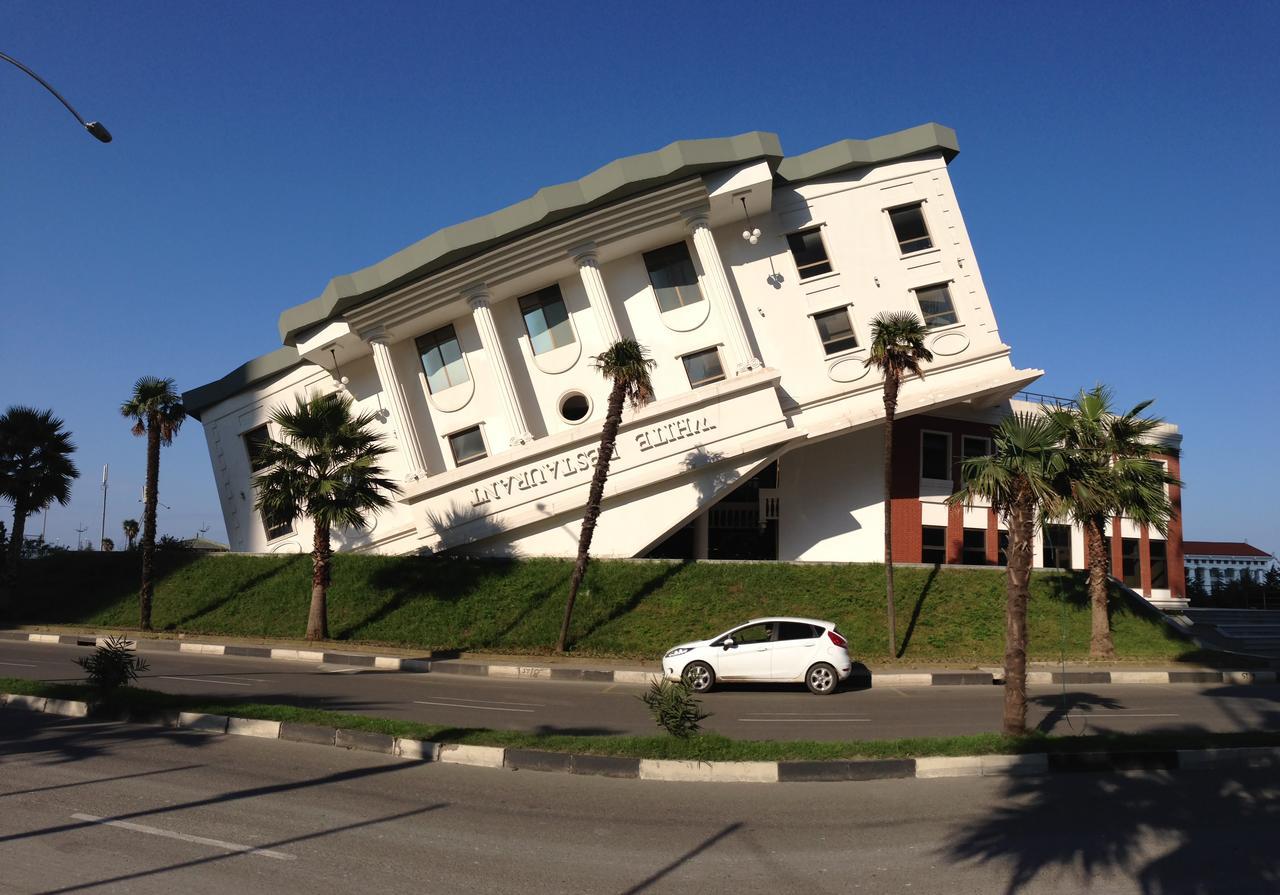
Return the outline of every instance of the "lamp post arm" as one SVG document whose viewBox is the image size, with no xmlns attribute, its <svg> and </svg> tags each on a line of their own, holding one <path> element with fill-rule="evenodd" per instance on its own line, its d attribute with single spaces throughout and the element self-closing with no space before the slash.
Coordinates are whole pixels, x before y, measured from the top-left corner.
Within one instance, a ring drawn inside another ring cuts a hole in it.
<svg viewBox="0 0 1280 895">
<path fill-rule="evenodd" d="M 24 72 L 40 84 L 60 102 L 90 134 L 104 143 L 110 142 L 112 138 L 109 132 L 101 123 L 85 121 L 80 115 L 62 95 L 46 81 L 30 68 L 18 60 L 0 51 L 0 58 L 10 63 Z"/>
</svg>

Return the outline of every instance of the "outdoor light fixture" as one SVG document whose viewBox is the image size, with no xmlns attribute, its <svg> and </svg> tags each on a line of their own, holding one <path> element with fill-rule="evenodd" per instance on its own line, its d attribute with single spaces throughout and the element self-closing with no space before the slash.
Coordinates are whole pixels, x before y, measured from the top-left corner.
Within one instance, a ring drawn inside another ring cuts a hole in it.
<svg viewBox="0 0 1280 895">
<path fill-rule="evenodd" d="M 742 238 L 752 245 L 757 245 L 762 234 L 760 229 L 752 226 L 750 215 L 746 205 L 745 195 L 739 197 L 744 209 L 744 214 L 747 224 L 747 229 L 743 231 Z"/>
<path fill-rule="evenodd" d="M 50 84 L 21 62 L 1 52 L 0 58 L 10 63 L 24 72 L 34 79 L 59 100 L 84 128 L 96 139 L 103 143 L 108 143 L 112 142 L 112 136 L 106 127 L 98 121 L 85 121 L 61 94 L 56 91 Z"/>
<path fill-rule="evenodd" d="M 337 391 L 342 392 L 346 392 L 349 381 L 348 377 L 341 374 L 339 366 L 336 360 L 336 355 L 335 348 L 331 346 L 329 349 L 334 366 L 331 376 L 336 386 Z"/>
</svg>

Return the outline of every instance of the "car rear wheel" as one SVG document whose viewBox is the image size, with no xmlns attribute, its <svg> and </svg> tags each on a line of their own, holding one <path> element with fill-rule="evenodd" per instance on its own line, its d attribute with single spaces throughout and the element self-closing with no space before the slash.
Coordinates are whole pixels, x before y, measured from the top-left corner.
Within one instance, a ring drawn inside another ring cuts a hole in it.
<svg viewBox="0 0 1280 895">
<path fill-rule="evenodd" d="M 817 663 L 811 667 L 806 674 L 805 681 L 810 692 L 819 695 L 829 695 L 835 691 L 839 681 L 835 668 L 827 663 Z"/>
<path fill-rule="evenodd" d="M 710 690 L 715 683 L 715 673 L 708 664 L 699 660 L 688 665 L 684 670 L 682 676 L 683 681 L 693 692 L 704 693 Z"/>
</svg>

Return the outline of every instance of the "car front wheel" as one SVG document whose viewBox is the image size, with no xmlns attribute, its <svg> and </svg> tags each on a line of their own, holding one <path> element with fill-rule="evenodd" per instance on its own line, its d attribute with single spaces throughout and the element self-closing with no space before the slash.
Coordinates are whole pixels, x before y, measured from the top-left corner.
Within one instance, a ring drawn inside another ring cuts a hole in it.
<svg viewBox="0 0 1280 895">
<path fill-rule="evenodd" d="M 839 681 L 837 673 L 834 667 L 826 663 L 817 663 L 810 668 L 806 674 L 806 684 L 810 692 L 819 695 L 829 695 L 835 691 Z"/>
<path fill-rule="evenodd" d="M 708 664 L 699 660 L 688 665 L 684 670 L 682 676 L 684 682 L 693 692 L 704 693 L 710 690 L 714 684 L 715 678 L 714 672 Z"/>
</svg>

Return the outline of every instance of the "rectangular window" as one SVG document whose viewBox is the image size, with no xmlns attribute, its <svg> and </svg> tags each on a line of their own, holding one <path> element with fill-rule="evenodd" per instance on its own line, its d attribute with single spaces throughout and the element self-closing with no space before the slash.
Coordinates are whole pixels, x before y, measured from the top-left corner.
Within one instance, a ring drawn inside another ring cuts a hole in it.
<svg viewBox="0 0 1280 895">
<path fill-rule="evenodd" d="M 575 342 L 573 332 L 558 284 L 554 284 L 537 292 L 519 299 L 519 305 L 530 340 L 533 353 L 537 355 Z"/>
<path fill-rule="evenodd" d="M 281 525 L 273 527 L 268 526 L 264 519 L 263 524 L 265 534 L 268 541 L 292 534 L 294 530 L 291 522 L 286 522 Z"/>
<path fill-rule="evenodd" d="M 1008 566 L 1008 556 L 1009 532 L 1006 530 L 998 530 L 998 565 L 1003 566 Z"/>
<path fill-rule="evenodd" d="M 921 561 L 925 563 L 940 564 L 946 564 L 946 528 L 937 526 L 922 526 L 922 554 Z"/>
<path fill-rule="evenodd" d="M 467 382 L 469 377 L 454 327 L 450 324 L 418 338 L 416 342 L 423 368 L 427 378 L 429 391 L 435 394 L 452 386 Z"/>
<path fill-rule="evenodd" d="M 685 356 L 682 359 L 691 386 L 695 388 L 726 379 L 717 348 L 711 348 Z"/>
<path fill-rule="evenodd" d="M 933 246 L 924 218 L 921 203 L 890 210 L 889 214 L 901 251 L 904 255 L 929 249 Z"/>
<path fill-rule="evenodd" d="M 455 462 L 458 466 L 483 459 L 488 455 L 480 428 L 478 425 L 468 429 L 449 435 L 448 439 Z"/>
<path fill-rule="evenodd" d="M 922 432 L 921 453 L 921 477 L 926 479 L 943 480 L 948 481 L 952 480 L 950 438 L 947 433 L 927 432 Z"/>
<path fill-rule="evenodd" d="M 1122 538 L 1122 579 L 1124 584 L 1131 588 L 1138 588 L 1141 584 L 1140 561 L 1140 543 L 1138 539 Z"/>
<path fill-rule="evenodd" d="M 703 300 L 696 274 L 686 243 L 680 242 L 644 254 L 643 259 L 661 311 L 668 312 Z"/>
<path fill-rule="evenodd" d="M 1071 529 L 1070 525 L 1055 524 L 1045 525 L 1043 533 L 1043 566 L 1048 568 L 1072 569 L 1071 546 Z"/>
<path fill-rule="evenodd" d="M 1151 588 L 1156 589 L 1169 589 L 1169 583 L 1167 549 L 1167 543 L 1163 540 L 1152 539 L 1149 543 L 1151 567 Z"/>
<path fill-rule="evenodd" d="M 924 324 L 927 328 L 931 328 L 958 323 L 958 318 L 954 309 L 948 286 L 942 283 L 941 285 L 925 287 L 914 290 L 920 307 Z"/>
<path fill-rule="evenodd" d="M 261 451 L 270 439 L 268 426 L 264 424 L 242 435 L 252 472 L 257 473 L 268 466 L 261 458 Z"/>
<path fill-rule="evenodd" d="M 967 565 L 987 565 L 986 548 L 986 541 L 987 531 L 983 529 L 976 529 L 964 528 L 963 533 L 963 545 L 962 562 Z"/>
<path fill-rule="evenodd" d="M 856 348 L 857 342 L 847 306 L 818 314 L 813 317 L 818 329 L 825 353 L 828 356 Z"/>
<path fill-rule="evenodd" d="M 962 448 L 961 453 L 963 459 L 968 459 L 990 455 L 991 451 L 990 439 L 983 437 L 966 435 L 962 437 Z"/>
<path fill-rule="evenodd" d="M 801 280 L 831 272 L 833 268 L 829 260 L 821 232 L 821 228 L 814 228 L 787 235 L 787 240 Z"/>
</svg>

